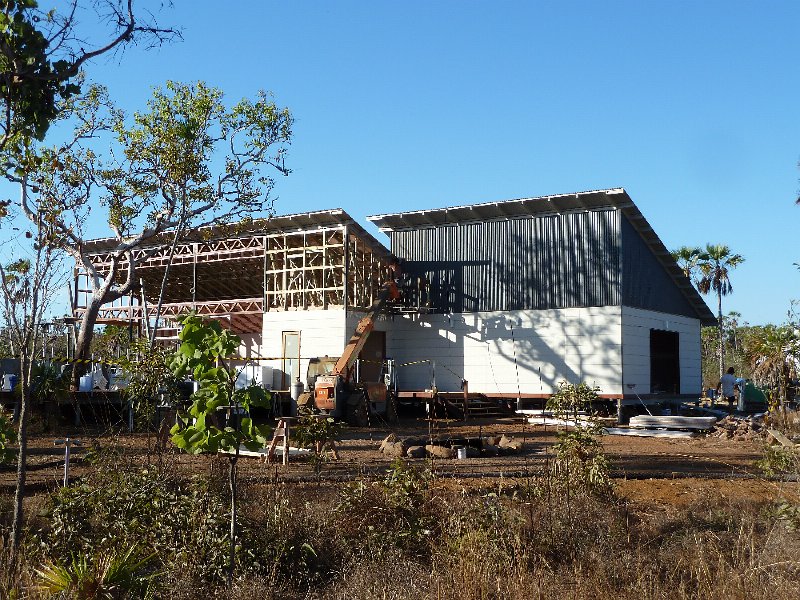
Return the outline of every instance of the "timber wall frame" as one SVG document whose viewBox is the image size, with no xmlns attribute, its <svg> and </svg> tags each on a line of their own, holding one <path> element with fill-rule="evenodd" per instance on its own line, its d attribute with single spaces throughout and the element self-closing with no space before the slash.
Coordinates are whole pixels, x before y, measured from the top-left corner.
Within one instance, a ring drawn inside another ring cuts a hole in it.
<svg viewBox="0 0 800 600">
<path fill-rule="evenodd" d="M 225 324 L 238 333 L 261 333 L 264 311 L 275 311 L 327 309 L 367 310 L 387 276 L 388 250 L 341 211 L 337 217 L 348 222 L 278 232 L 250 233 L 204 240 L 190 240 L 176 245 L 167 281 L 161 313 L 163 319 L 168 320 L 193 310 L 200 314 L 222 319 Z M 164 271 L 170 261 L 171 243 L 136 250 L 136 278 L 140 283 L 131 294 L 101 308 L 97 324 L 135 325 L 140 328 L 154 320 Z M 85 312 L 91 293 L 87 272 L 77 267 L 74 271 L 73 314 L 79 320 Z M 109 273 L 113 251 L 105 250 L 92 253 L 90 259 L 101 276 Z M 124 262 L 119 274 L 119 282 L 127 277 L 127 268 Z M 97 245 L 109 245 L 108 241 L 99 241 Z"/>
</svg>

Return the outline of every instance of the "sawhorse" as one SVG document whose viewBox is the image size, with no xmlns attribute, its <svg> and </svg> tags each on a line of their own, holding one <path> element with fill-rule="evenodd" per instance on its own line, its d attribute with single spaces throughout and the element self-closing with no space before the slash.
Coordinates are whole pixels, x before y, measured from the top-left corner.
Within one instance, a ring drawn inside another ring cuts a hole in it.
<svg viewBox="0 0 800 600">
<path fill-rule="evenodd" d="M 276 448 L 280 442 L 282 451 L 282 465 L 289 465 L 289 459 L 290 423 L 296 419 L 292 417 L 284 417 L 280 418 L 274 432 L 273 438 L 268 449 L 265 459 L 265 463 L 270 463 L 274 461 Z"/>
</svg>

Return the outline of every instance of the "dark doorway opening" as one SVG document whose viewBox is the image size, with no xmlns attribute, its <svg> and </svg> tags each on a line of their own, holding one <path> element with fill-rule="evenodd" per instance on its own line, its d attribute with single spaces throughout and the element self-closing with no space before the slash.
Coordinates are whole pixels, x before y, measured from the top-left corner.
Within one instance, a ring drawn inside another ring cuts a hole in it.
<svg viewBox="0 0 800 600">
<path fill-rule="evenodd" d="M 650 329 L 650 336 L 651 393 L 665 393 L 678 394 L 680 390 L 680 368 L 679 345 L 679 332 Z"/>
</svg>

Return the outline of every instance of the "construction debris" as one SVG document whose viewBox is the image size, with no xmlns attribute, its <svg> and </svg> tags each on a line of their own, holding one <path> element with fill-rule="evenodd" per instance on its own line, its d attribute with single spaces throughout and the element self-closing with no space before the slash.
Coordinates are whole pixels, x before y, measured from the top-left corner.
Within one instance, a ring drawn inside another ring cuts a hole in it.
<svg viewBox="0 0 800 600">
<path fill-rule="evenodd" d="M 789 448 L 795 448 L 800 446 L 788 438 L 781 432 L 777 430 L 773 429 L 767 429 L 768 434 L 783 446 Z"/>
<path fill-rule="evenodd" d="M 737 441 L 749 441 L 760 440 L 764 438 L 766 434 L 766 430 L 763 423 L 758 420 L 750 418 L 740 418 L 733 415 L 729 415 L 718 421 L 715 426 L 714 431 L 708 434 L 711 437 L 715 437 L 723 439 L 731 439 Z"/>
<path fill-rule="evenodd" d="M 604 428 L 604 433 L 611 435 L 618 435 L 640 437 L 652 437 L 675 438 L 690 438 L 695 437 L 695 433 L 692 431 L 668 430 L 662 429 L 652 429 Z"/>
<path fill-rule="evenodd" d="M 712 416 L 706 417 L 680 416 L 663 416 L 639 415 L 630 418 L 629 425 L 632 428 L 683 430 L 712 430 L 718 418 Z"/>
</svg>

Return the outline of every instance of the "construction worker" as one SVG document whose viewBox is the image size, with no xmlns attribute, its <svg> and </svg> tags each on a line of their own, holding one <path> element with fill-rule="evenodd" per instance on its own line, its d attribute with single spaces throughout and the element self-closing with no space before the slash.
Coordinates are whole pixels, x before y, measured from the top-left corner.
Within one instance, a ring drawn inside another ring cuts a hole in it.
<svg viewBox="0 0 800 600">
<path fill-rule="evenodd" d="M 729 367 L 726 373 L 722 377 L 716 388 L 718 392 L 722 391 L 722 396 L 726 399 L 729 405 L 729 412 L 733 412 L 733 406 L 736 400 L 735 392 L 738 388 L 738 386 L 733 367 Z"/>
<path fill-rule="evenodd" d="M 399 300 L 401 292 L 400 292 L 402 281 L 402 270 L 399 259 L 393 255 L 389 260 L 388 268 L 389 272 L 390 282 L 394 284 L 391 288 L 390 297 L 391 302 Z"/>
</svg>

